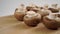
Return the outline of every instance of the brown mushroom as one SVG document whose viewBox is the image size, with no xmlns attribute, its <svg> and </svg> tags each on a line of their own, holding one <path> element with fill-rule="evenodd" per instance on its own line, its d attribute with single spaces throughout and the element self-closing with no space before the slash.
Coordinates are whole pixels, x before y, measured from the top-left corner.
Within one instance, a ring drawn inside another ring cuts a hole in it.
<svg viewBox="0 0 60 34">
<path fill-rule="evenodd" d="M 44 16 L 48 15 L 52 12 L 46 8 L 45 8 L 37 12 L 41 15 L 42 18 L 41 19 L 42 22 Z"/>
<path fill-rule="evenodd" d="M 33 27 L 37 26 L 40 22 L 41 18 L 41 15 L 32 11 L 27 12 L 27 15 L 24 16 L 24 23 L 28 26 Z"/>
<path fill-rule="evenodd" d="M 59 4 L 53 4 L 51 5 L 53 6 L 48 9 L 52 11 L 52 13 L 56 13 L 60 11 L 57 9 L 57 5 Z"/>
<path fill-rule="evenodd" d="M 21 6 L 15 9 L 14 15 L 17 20 L 22 21 L 23 21 L 23 19 L 25 15 L 26 11 L 23 4 L 21 4 Z"/>
<path fill-rule="evenodd" d="M 57 22 L 55 19 L 57 16 L 56 14 L 52 13 L 51 14 L 51 15 L 43 17 L 43 24 L 44 24 L 46 28 L 53 30 L 57 30 L 58 29 Z"/>
</svg>

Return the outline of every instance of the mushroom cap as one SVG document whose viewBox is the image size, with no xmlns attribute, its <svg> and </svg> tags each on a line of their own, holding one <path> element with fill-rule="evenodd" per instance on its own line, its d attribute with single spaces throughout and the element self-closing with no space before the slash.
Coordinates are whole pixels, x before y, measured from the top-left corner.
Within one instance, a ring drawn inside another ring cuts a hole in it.
<svg viewBox="0 0 60 34">
<path fill-rule="evenodd" d="M 26 12 L 25 8 L 22 7 L 22 4 L 21 6 L 15 9 L 14 15 L 17 20 L 22 21 L 23 21 L 23 17 L 24 17 Z"/>
<path fill-rule="evenodd" d="M 37 13 L 32 14 L 34 13 L 30 14 L 29 15 L 30 11 L 28 14 L 24 16 L 24 23 L 29 26 L 33 27 L 37 26 L 38 23 L 40 23 L 41 17 L 41 15 Z"/>
<path fill-rule="evenodd" d="M 58 29 L 57 22 L 55 20 L 51 19 L 47 18 L 49 17 L 44 17 L 43 20 L 43 24 L 44 24 L 46 28 L 53 30 L 57 30 Z"/>
<path fill-rule="evenodd" d="M 30 18 L 33 17 L 38 17 L 38 15 L 40 19 L 41 17 L 42 16 L 38 13 L 33 12 L 35 11 L 29 11 L 25 14 L 28 14 L 26 16 Z"/>
<path fill-rule="evenodd" d="M 15 9 L 15 13 L 25 13 L 26 11 L 24 4 L 22 4 L 17 8 Z"/>
<path fill-rule="evenodd" d="M 58 16 L 57 13 L 51 13 L 47 16 L 50 20 L 51 19 L 56 20 L 54 19 Z"/>
<path fill-rule="evenodd" d="M 42 9 L 39 13 L 43 16 L 49 15 L 51 12 L 52 11 L 48 10 Z"/>
<path fill-rule="evenodd" d="M 25 8 L 29 11 L 32 10 L 33 11 L 37 11 L 38 9 L 37 8 L 39 7 L 34 4 L 30 4 L 30 5 Z"/>
<path fill-rule="evenodd" d="M 54 13 L 48 15 L 44 17 L 43 18 L 43 23 L 45 26 L 46 27 L 49 29 L 56 30 L 58 29 L 58 25 L 56 24 L 58 24 L 56 20 L 55 19 L 57 15 Z"/>
</svg>

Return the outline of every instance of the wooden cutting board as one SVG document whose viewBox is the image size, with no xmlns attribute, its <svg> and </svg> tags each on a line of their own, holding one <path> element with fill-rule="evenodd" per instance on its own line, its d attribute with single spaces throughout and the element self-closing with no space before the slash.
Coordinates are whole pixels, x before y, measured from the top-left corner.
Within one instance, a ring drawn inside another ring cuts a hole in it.
<svg viewBox="0 0 60 34">
<path fill-rule="evenodd" d="M 14 16 L 6 16 L 4 17 L 0 17 L 0 34 L 60 34 L 60 28 L 57 30 L 50 30 L 45 27 L 42 23 L 38 24 L 38 26 L 34 27 L 29 27 L 25 25 L 23 21 L 18 21 L 17 18 L 16 20 Z"/>
</svg>

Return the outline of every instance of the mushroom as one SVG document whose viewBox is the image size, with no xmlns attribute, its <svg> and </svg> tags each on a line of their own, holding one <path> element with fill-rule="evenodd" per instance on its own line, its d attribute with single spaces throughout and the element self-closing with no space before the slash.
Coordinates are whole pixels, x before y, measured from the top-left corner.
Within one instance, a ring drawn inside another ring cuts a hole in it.
<svg viewBox="0 0 60 34">
<path fill-rule="evenodd" d="M 59 4 L 52 4 L 52 7 L 48 9 L 52 11 L 52 13 L 56 13 L 60 11 L 57 9 L 57 5 Z"/>
<path fill-rule="evenodd" d="M 34 7 L 28 6 L 27 6 L 26 9 L 28 11 L 29 11 Z"/>
<path fill-rule="evenodd" d="M 30 4 L 30 5 L 26 7 L 27 11 L 32 11 L 36 12 L 40 9 L 39 8 L 38 6 L 34 4 Z"/>
<path fill-rule="evenodd" d="M 43 18 L 43 24 L 44 24 L 46 28 L 53 30 L 57 30 L 58 29 L 57 22 L 55 19 L 57 16 L 57 14 L 56 13 L 52 13 L 44 17 Z"/>
<path fill-rule="evenodd" d="M 41 17 L 42 16 L 38 13 L 33 12 L 35 11 L 28 11 L 24 17 L 24 22 L 27 26 L 34 27 L 36 26 L 40 23 Z"/>
<path fill-rule="evenodd" d="M 45 5 L 42 10 L 41 9 L 39 13 L 43 16 L 50 15 L 48 14 L 52 12 L 49 10 L 48 9 L 48 5 Z"/>
<path fill-rule="evenodd" d="M 39 9 L 41 10 L 37 12 L 42 15 L 40 16 L 42 17 L 41 20 L 43 20 L 43 17 L 50 14 L 51 12 L 52 11 L 48 10 L 48 6 L 46 4 L 46 7 L 45 5 L 43 9 Z"/>
<path fill-rule="evenodd" d="M 31 11 L 32 9 L 32 8 L 36 7 L 36 5 L 31 3 L 32 4 L 28 4 L 30 5 L 26 7 L 27 12 L 28 11 Z"/>
<path fill-rule="evenodd" d="M 14 15 L 17 20 L 22 21 L 23 21 L 23 17 L 25 16 L 26 10 L 24 6 L 24 4 L 22 4 L 17 8 L 15 10 Z"/>
<path fill-rule="evenodd" d="M 39 7 L 38 8 L 34 7 L 32 10 L 37 13 L 42 9 Z"/>
</svg>

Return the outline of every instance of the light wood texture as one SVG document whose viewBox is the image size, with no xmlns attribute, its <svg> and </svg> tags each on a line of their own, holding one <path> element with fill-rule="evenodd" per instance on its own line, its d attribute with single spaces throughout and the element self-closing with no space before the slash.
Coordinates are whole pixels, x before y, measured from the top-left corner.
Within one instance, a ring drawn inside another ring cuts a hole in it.
<svg viewBox="0 0 60 34">
<path fill-rule="evenodd" d="M 16 20 L 14 16 L 8 16 L 4 17 L 0 17 L 0 34 L 60 34 L 60 29 L 56 30 L 50 30 L 45 27 L 42 23 L 38 24 L 38 26 L 34 27 L 29 27 L 25 25 L 23 21 L 20 21 Z"/>
</svg>

